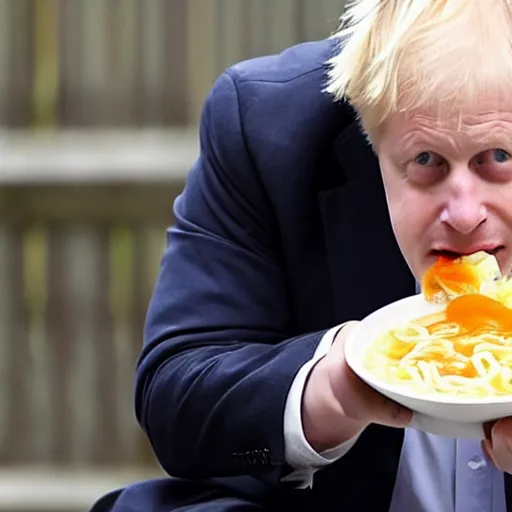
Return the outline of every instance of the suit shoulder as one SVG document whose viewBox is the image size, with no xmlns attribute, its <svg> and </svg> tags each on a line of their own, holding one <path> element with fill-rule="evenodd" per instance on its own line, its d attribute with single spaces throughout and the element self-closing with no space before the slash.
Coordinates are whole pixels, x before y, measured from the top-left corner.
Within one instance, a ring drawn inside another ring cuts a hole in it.
<svg viewBox="0 0 512 512">
<path fill-rule="evenodd" d="M 278 54 L 261 57 L 236 64 L 227 70 L 227 74 L 235 88 L 238 109 L 247 143 L 259 152 L 267 152 L 284 144 L 289 148 L 303 148 L 302 142 L 307 142 L 307 147 L 311 147 L 311 142 L 318 140 L 320 145 L 331 138 L 348 124 L 354 121 L 355 113 L 348 103 L 335 101 L 333 97 L 325 91 L 327 80 L 327 61 L 337 50 L 339 43 L 334 39 L 327 39 L 320 41 L 302 43 L 284 50 Z M 293 140 L 293 146 L 288 144 Z"/>
<path fill-rule="evenodd" d="M 347 102 L 336 102 L 325 90 L 327 75 L 327 62 L 336 50 L 336 41 L 331 39 L 321 41 L 304 43 L 289 48 L 278 54 L 243 61 L 228 68 L 216 82 L 208 101 L 208 122 L 211 126 L 217 151 L 220 147 L 232 159 L 241 155 L 252 162 L 250 166 L 270 188 L 279 188 L 268 184 L 292 173 L 296 184 L 302 175 L 308 182 L 314 179 L 321 159 L 325 159 L 336 138 L 355 118 L 355 113 Z M 236 165 L 230 172 L 240 176 L 247 167 Z"/>
<path fill-rule="evenodd" d="M 324 40 L 301 43 L 285 49 L 278 53 L 250 59 L 235 64 L 227 70 L 237 83 L 252 82 L 261 82 L 280 83 L 289 82 L 309 74 L 324 70 L 328 59 L 336 52 L 336 43 L 334 39 L 326 39 Z"/>
</svg>

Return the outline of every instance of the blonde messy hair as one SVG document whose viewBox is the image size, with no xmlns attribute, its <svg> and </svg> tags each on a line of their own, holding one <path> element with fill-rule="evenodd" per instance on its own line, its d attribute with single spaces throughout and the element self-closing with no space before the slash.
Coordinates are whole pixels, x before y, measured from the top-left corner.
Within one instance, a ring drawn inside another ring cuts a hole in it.
<svg viewBox="0 0 512 512">
<path fill-rule="evenodd" d="M 481 103 L 482 97 L 503 98 L 512 95 L 512 0 L 351 0 L 341 20 L 340 30 L 333 36 L 341 40 L 341 51 L 329 61 L 329 78 L 326 90 L 337 100 L 348 100 L 357 111 L 363 128 L 371 138 L 393 113 L 433 107 L 439 115 L 450 116 L 470 111 Z"/>
</svg>

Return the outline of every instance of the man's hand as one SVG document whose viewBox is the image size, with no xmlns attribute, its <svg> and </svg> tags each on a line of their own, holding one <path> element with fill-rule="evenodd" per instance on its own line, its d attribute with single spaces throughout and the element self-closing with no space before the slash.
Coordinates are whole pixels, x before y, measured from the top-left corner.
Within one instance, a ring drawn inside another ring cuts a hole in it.
<svg viewBox="0 0 512 512">
<path fill-rule="evenodd" d="M 354 374 L 345 361 L 344 344 L 350 331 L 358 323 L 352 322 L 343 328 L 337 336 L 328 354 L 317 363 L 311 372 L 304 391 L 302 406 L 303 426 L 306 438 L 313 448 L 318 452 L 334 447 L 355 437 L 371 423 L 375 423 L 396 427 L 406 427 L 413 417 L 411 412 L 375 391 Z"/>
<path fill-rule="evenodd" d="M 486 425 L 484 428 L 486 434 L 486 438 L 483 442 L 483 449 L 496 467 L 507 473 L 512 473 L 512 418 L 508 417 L 500 420 L 491 425 Z"/>
</svg>

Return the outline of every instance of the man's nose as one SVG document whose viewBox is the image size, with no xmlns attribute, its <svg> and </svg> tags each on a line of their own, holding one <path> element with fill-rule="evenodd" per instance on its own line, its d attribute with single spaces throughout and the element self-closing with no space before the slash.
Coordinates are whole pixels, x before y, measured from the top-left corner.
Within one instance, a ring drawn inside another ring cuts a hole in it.
<svg viewBox="0 0 512 512">
<path fill-rule="evenodd" d="M 441 221 L 463 235 L 469 234 L 487 219 L 487 210 L 482 200 L 482 184 L 478 182 L 478 177 L 472 174 L 469 169 L 456 170 L 448 181 L 449 190 L 447 196 L 446 202 L 441 214 Z"/>
</svg>

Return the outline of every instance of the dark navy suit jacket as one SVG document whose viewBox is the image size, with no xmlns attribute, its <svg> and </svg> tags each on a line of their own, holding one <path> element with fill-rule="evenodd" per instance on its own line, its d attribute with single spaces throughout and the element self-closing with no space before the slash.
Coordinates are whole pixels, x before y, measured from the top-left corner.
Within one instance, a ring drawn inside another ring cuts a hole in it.
<svg viewBox="0 0 512 512">
<path fill-rule="evenodd" d="M 206 500 L 210 496 L 235 497 L 239 505 L 207 506 L 204 510 L 254 510 L 239 503 L 267 504 L 265 510 L 324 510 L 385 512 L 389 507 L 403 440 L 403 431 L 372 425 L 345 457 L 316 473 L 312 489 L 295 491 L 279 482 L 290 470 L 285 461 L 283 415 L 287 395 L 298 369 L 311 357 L 325 330 L 347 320 L 359 319 L 386 304 L 415 292 L 415 282 L 393 236 L 377 160 L 358 128 L 352 109 L 323 92 L 326 79 L 326 61 L 335 51 L 334 39 L 298 45 L 274 56 L 255 59 L 235 65 L 218 78 L 206 101 L 200 127 L 200 156 L 189 175 L 185 190 L 175 203 L 175 222 L 168 234 L 168 245 L 148 313 L 143 350 L 136 375 L 136 414 L 163 468 L 171 475 L 189 481 L 190 492 Z M 171 511 L 175 498 L 165 496 L 165 481 L 147 485 L 140 501 L 140 510 Z"/>
</svg>

